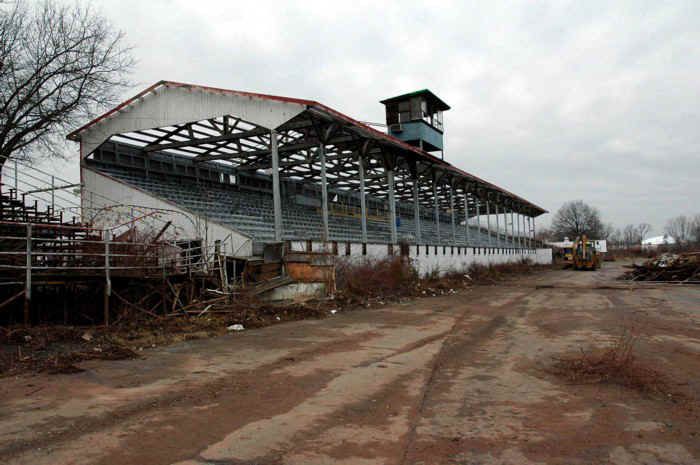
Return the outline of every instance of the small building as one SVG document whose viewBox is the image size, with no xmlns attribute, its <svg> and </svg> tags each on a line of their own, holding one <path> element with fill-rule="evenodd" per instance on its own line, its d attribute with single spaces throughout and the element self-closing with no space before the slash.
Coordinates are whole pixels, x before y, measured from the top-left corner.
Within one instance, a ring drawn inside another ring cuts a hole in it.
<svg viewBox="0 0 700 465">
<path fill-rule="evenodd" d="M 664 246 L 673 245 L 676 243 L 675 239 L 671 236 L 664 234 L 665 235 L 651 237 L 644 239 L 641 244 L 643 249 L 654 249 L 660 246 Z"/>
<path fill-rule="evenodd" d="M 448 105 L 429 90 L 424 89 L 383 100 L 379 102 L 385 105 L 387 126 L 389 134 L 394 137 L 427 152 L 440 151 L 443 160 L 443 136 L 444 130 L 442 112 L 451 109 Z"/>
</svg>

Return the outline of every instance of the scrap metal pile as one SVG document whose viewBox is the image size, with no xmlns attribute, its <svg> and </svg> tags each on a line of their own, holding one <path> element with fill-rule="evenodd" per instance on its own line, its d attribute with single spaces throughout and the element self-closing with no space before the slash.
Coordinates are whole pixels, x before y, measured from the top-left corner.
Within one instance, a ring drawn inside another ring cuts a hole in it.
<svg viewBox="0 0 700 465">
<path fill-rule="evenodd" d="M 700 284 L 700 252 L 691 252 L 679 254 L 666 253 L 647 261 L 641 265 L 633 264 L 627 268 L 632 268 L 623 277 L 628 280 L 637 281 L 645 281 L 687 283 Z"/>
</svg>

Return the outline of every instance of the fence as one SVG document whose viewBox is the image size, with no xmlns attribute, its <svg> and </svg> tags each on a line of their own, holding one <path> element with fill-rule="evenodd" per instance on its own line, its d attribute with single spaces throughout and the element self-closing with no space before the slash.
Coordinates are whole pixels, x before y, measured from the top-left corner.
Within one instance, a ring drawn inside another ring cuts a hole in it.
<svg viewBox="0 0 700 465">
<path fill-rule="evenodd" d="M 109 299 L 112 294 L 112 279 L 117 278 L 166 278 L 177 275 L 200 273 L 212 274 L 225 272 L 220 256 L 221 242 L 209 245 L 196 241 L 175 242 L 144 239 L 133 241 L 115 240 L 111 231 L 78 226 L 28 223 L 0 222 L 0 289 L 6 290 L 18 285 L 22 289 L 0 302 L 0 309 L 24 296 L 24 322 L 29 323 L 32 288 L 39 284 L 64 279 L 83 279 L 102 282 L 104 286 L 105 322 L 109 322 Z"/>
</svg>

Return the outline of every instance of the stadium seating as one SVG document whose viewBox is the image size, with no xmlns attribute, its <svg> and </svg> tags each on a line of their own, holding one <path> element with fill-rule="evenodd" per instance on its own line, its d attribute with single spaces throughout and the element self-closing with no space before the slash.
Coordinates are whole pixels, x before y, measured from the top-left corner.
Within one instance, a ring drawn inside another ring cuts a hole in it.
<svg viewBox="0 0 700 465">
<path fill-rule="evenodd" d="M 200 216 L 248 235 L 258 242 L 274 240 L 273 200 L 271 194 L 230 185 L 210 182 L 197 184 L 193 179 L 172 175 L 166 178 L 148 176 L 142 171 L 113 167 L 99 166 L 99 171 L 146 191 L 157 197 L 170 201 Z M 283 218 L 284 240 L 321 240 L 322 218 L 319 208 L 297 204 L 294 199 L 283 199 Z M 464 225 L 456 224 L 456 241 L 453 241 L 451 221 L 448 214 L 443 214 L 439 225 L 440 238 L 437 234 L 437 229 L 431 209 L 427 209 L 421 219 L 421 244 L 466 245 L 466 233 Z M 359 217 L 348 214 L 335 214 L 335 205 L 331 204 L 329 219 L 329 240 L 361 242 L 361 225 Z M 390 229 L 387 216 L 372 215 L 367 221 L 368 243 L 388 243 L 390 239 Z M 471 225 L 468 246 L 512 247 L 511 243 L 502 237 L 498 241 L 492 231 L 491 242 L 485 230 Z M 406 215 L 406 211 L 412 211 L 412 204 L 410 209 L 404 209 L 398 220 L 398 239 L 415 244 L 415 226 L 413 215 Z"/>
</svg>

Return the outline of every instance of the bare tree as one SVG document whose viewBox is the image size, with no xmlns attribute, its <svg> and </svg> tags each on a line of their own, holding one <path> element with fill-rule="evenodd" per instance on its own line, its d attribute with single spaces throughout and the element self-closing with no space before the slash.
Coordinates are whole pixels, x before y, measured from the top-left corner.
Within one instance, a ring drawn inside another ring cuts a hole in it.
<svg viewBox="0 0 700 465">
<path fill-rule="evenodd" d="M 700 214 L 695 214 L 691 222 L 691 230 L 690 235 L 692 240 L 695 244 L 700 245 Z"/>
<path fill-rule="evenodd" d="M 648 235 L 652 228 L 650 224 L 648 223 L 640 223 L 637 227 L 639 238 L 639 242 L 643 241 L 646 236 Z"/>
<path fill-rule="evenodd" d="M 625 248 L 629 248 L 634 245 L 636 245 L 640 242 L 638 229 L 635 225 L 629 224 L 624 227 L 622 233 L 622 237 Z"/>
<path fill-rule="evenodd" d="M 52 0 L 29 4 L 20 0 L 11 5 L 0 6 L 0 170 L 9 157 L 27 157 L 32 155 L 51 156 L 62 155 L 64 135 L 79 122 L 92 117 L 98 112 L 118 101 L 119 94 L 129 84 L 125 78 L 134 64 L 129 48 L 125 46 L 122 32 L 114 30 L 107 20 L 92 10 L 89 6 L 58 4 Z"/>
<path fill-rule="evenodd" d="M 550 242 L 555 240 L 556 238 L 553 233 L 551 229 L 552 228 L 544 227 L 540 227 L 536 232 L 535 239 L 539 241 L 546 242 Z"/>
<path fill-rule="evenodd" d="M 593 239 L 599 239 L 611 233 L 604 225 L 601 220 L 599 211 L 580 200 L 574 201 L 567 202 L 555 213 L 552 223 L 552 229 L 555 235 L 560 238 L 568 237 L 572 240 L 580 235 L 584 234 Z"/>
<path fill-rule="evenodd" d="M 668 235 L 674 238 L 677 244 L 684 245 L 688 243 L 691 238 L 692 230 L 692 220 L 688 217 L 684 215 L 680 215 L 669 220 L 666 225 L 665 230 Z"/>
<path fill-rule="evenodd" d="M 620 248 L 622 246 L 623 242 L 623 236 L 622 232 L 619 228 L 615 228 L 611 233 L 608 238 L 608 239 L 612 246 L 616 248 Z"/>
</svg>

